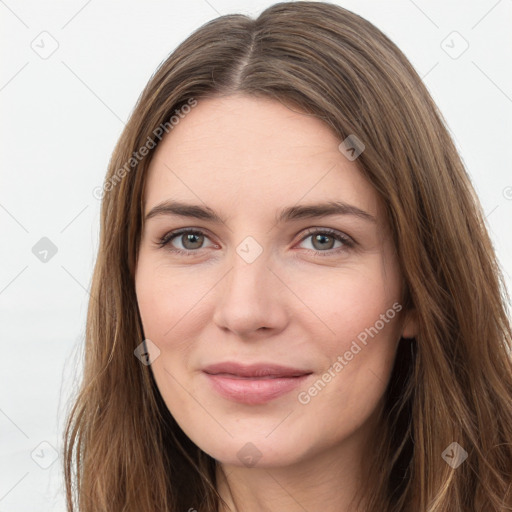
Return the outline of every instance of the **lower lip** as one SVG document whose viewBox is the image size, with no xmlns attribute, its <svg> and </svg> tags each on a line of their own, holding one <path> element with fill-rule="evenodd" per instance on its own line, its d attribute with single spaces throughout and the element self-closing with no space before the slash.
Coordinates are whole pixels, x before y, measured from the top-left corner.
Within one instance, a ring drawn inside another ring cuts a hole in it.
<svg viewBox="0 0 512 512">
<path fill-rule="evenodd" d="M 214 375 L 205 373 L 216 391 L 224 397 L 237 402 L 253 405 L 264 404 L 285 394 L 291 391 L 303 383 L 310 374 L 296 377 L 286 377 L 259 379 L 244 378 L 219 374 Z"/>
</svg>

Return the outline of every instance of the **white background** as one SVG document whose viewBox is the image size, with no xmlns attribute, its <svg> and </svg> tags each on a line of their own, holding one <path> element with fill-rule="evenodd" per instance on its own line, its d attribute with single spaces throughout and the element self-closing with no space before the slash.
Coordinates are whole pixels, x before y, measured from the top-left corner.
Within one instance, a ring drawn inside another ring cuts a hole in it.
<svg viewBox="0 0 512 512">
<path fill-rule="evenodd" d="M 240 12 L 254 17 L 273 1 L 196 0 L 156 1 L 73 0 L 65 2 L 0 0 L 0 36 L 3 47 L 0 78 L 1 134 L 1 157 L 0 220 L 2 233 L 0 279 L 1 344 L 0 423 L 0 512 L 64 511 L 61 468 L 62 432 L 68 397 L 80 371 L 77 358 L 83 341 L 89 284 L 98 243 L 99 205 L 91 191 L 103 182 L 110 155 L 139 94 L 159 63 L 196 28 L 218 15 Z M 512 209 L 512 59 L 512 0 L 449 1 L 405 0 L 389 1 L 349 0 L 336 2 L 373 22 L 405 52 L 426 84 L 445 117 L 482 202 L 495 246 L 510 289 L 512 270 L 512 242 L 510 236 Z M 44 264 L 31 251 L 41 237 L 49 237 L 59 251 Z M 457 31 L 470 45 L 456 60 L 446 53 L 446 44 L 459 51 L 461 42 L 452 32 Z M 51 49 L 52 37 L 59 48 L 44 60 L 31 47 Z M 54 448 L 60 457 L 46 469 L 39 466 L 52 463 Z"/>
</svg>

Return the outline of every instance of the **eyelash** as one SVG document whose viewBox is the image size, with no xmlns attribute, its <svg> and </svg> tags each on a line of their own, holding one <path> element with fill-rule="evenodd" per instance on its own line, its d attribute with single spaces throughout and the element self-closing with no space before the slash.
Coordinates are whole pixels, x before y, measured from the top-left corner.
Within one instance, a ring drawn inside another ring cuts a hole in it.
<svg viewBox="0 0 512 512">
<path fill-rule="evenodd" d="M 299 241 L 302 242 L 313 235 L 321 234 L 330 236 L 336 240 L 342 242 L 343 246 L 336 249 L 330 249 L 323 251 L 308 249 L 306 250 L 314 252 L 314 256 L 322 257 L 331 256 L 355 247 L 356 243 L 353 239 L 339 232 L 329 228 L 319 229 L 312 228 L 306 232 L 305 236 Z M 171 241 L 180 235 L 187 234 L 207 236 L 208 238 L 208 234 L 198 229 L 183 228 L 183 229 L 170 232 L 163 236 L 157 243 L 159 248 L 163 248 L 169 245 Z M 195 256 L 197 252 L 199 252 L 201 248 L 194 250 L 184 250 L 172 247 L 167 249 L 176 254 L 187 256 Z"/>
</svg>

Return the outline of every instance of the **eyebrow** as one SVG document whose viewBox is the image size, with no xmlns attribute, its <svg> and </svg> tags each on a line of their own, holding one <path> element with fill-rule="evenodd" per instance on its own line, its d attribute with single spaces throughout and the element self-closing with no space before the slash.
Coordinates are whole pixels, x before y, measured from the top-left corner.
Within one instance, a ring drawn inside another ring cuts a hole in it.
<svg viewBox="0 0 512 512">
<path fill-rule="evenodd" d="M 376 218 L 367 212 L 353 205 L 340 201 L 328 201 L 330 202 L 306 205 L 298 205 L 292 206 L 282 209 L 276 217 L 276 222 L 280 223 L 302 219 L 317 218 L 328 216 L 341 215 L 350 215 L 369 222 L 377 223 Z M 217 223 L 225 223 L 226 219 L 223 218 L 209 207 L 196 205 L 172 200 L 166 200 L 152 208 L 145 217 L 146 221 L 152 218 L 163 215 L 172 216 L 178 216 L 205 220 Z"/>
</svg>

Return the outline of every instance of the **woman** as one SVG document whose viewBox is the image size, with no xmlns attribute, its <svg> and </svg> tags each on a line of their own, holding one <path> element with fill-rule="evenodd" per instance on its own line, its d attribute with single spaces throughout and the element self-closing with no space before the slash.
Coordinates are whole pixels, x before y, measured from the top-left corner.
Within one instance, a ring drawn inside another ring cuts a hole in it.
<svg viewBox="0 0 512 512">
<path fill-rule="evenodd" d="M 372 24 L 339 6 L 318 2 L 276 3 L 254 20 L 242 15 L 221 16 L 197 30 L 161 65 L 144 90 L 114 152 L 103 189 L 101 237 L 88 312 L 84 376 L 81 391 L 70 414 L 66 434 L 65 470 L 69 511 L 251 511 L 255 510 L 392 511 L 503 511 L 512 509 L 512 400 L 511 329 L 506 314 L 505 291 L 479 203 L 442 118 L 420 78 L 400 50 Z"/>
</svg>

